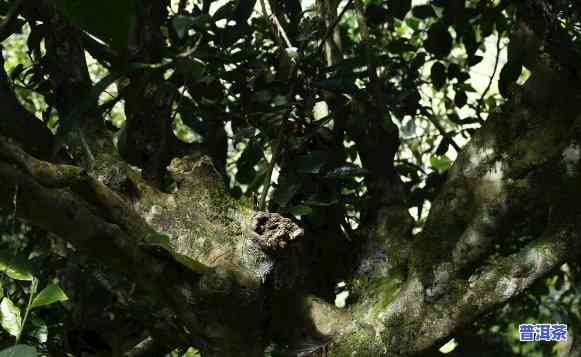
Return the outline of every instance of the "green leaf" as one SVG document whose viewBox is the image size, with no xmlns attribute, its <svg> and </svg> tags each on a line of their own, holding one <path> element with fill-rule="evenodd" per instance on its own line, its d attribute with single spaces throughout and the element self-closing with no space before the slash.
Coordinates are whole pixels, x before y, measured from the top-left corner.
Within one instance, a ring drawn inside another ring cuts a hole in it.
<svg viewBox="0 0 581 357">
<path fill-rule="evenodd" d="M 339 200 L 335 198 L 325 198 L 313 197 L 308 200 L 305 203 L 312 206 L 318 206 L 325 207 L 333 205 L 339 202 Z"/>
<path fill-rule="evenodd" d="M 319 173 L 322 168 L 326 163 L 328 158 L 328 154 L 323 151 L 313 151 L 307 154 L 297 157 L 296 162 L 297 171 L 303 173 L 310 173 L 314 174 Z"/>
<path fill-rule="evenodd" d="M 32 270 L 30 263 L 25 257 L 19 256 L 12 256 L 9 252 L 3 251 L 0 254 L 0 270 L 6 274 L 11 278 L 16 280 L 27 281 L 32 281 L 33 277 Z"/>
<path fill-rule="evenodd" d="M 213 18 L 214 21 L 218 21 L 224 19 L 234 19 L 235 14 L 237 9 L 237 5 L 233 2 L 227 2 L 214 13 Z"/>
<path fill-rule="evenodd" d="M 448 137 L 444 137 L 438 147 L 436 151 L 436 155 L 440 155 L 438 156 L 444 155 L 447 153 L 449 146 L 451 142 Z"/>
<path fill-rule="evenodd" d="M 129 37 L 136 24 L 136 0 L 125 0 L 121 1 L 115 0 L 83 1 L 77 0 L 52 0 L 58 11 L 71 23 L 99 38 L 121 52 L 125 52 L 127 48 Z"/>
<path fill-rule="evenodd" d="M 243 184 L 248 184 L 252 183 L 256 176 L 256 171 L 254 167 L 259 161 L 263 156 L 262 147 L 258 141 L 252 139 L 248 144 L 242 153 L 237 163 L 237 167 L 236 180 Z"/>
<path fill-rule="evenodd" d="M 449 169 L 452 163 L 452 161 L 446 156 L 432 156 L 430 160 L 430 163 L 433 168 L 440 172 L 443 172 Z"/>
<path fill-rule="evenodd" d="M 222 47 L 229 47 L 245 36 L 249 31 L 250 27 L 246 23 L 233 26 L 228 26 L 222 29 L 215 30 L 216 33 L 215 38 Z"/>
<path fill-rule="evenodd" d="M 3 297 L 0 303 L 0 323 L 4 330 L 13 336 L 17 336 L 20 332 L 22 327 L 22 320 L 19 308 L 7 297 Z"/>
<path fill-rule="evenodd" d="M 468 57 L 474 56 L 479 46 L 473 26 L 469 24 L 459 27 L 458 31 L 464 45 Z"/>
<path fill-rule="evenodd" d="M 358 87 L 356 86 L 353 78 L 340 78 L 336 77 L 322 80 L 314 83 L 318 88 L 326 90 L 337 93 L 353 94 L 358 91 Z"/>
<path fill-rule="evenodd" d="M 25 345 L 15 345 L 0 351 L 0 357 L 37 357 L 38 355 L 36 348 L 31 346 Z"/>
<path fill-rule="evenodd" d="M 180 57 L 175 59 L 174 67 L 177 73 L 181 74 L 185 78 L 190 81 L 197 80 L 201 78 L 204 74 L 205 70 L 205 64 L 201 61 L 195 58 L 184 58 Z"/>
<path fill-rule="evenodd" d="M 183 15 L 177 15 L 172 18 L 171 24 L 175 32 L 179 39 L 182 39 L 187 36 L 189 30 L 192 29 L 201 30 L 205 30 L 212 19 L 211 15 L 203 14 L 202 15 L 195 17 Z"/>
<path fill-rule="evenodd" d="M 256 171 L 253 166 L 254 165 L 241 165 L 238 169 L 235 178 L 239 183 L 246 185 L 250 184 L 253 181 L 256 176 Z"/>
<path fill-rule="evenodd" d="M 235 13 L 235 19 L 238 25 L 242 24 L 247 22 L 248 19 L 252 13 L 253 10 L 256 2 L 256 0 L 239 0 L 238 3 Z"/>
<path fill-rule="evenodd" d="M 410 44 L 410 41 L 407 39 L 395 39 L 388 44 L 387 49 L 390 53 L 395 53 L 399 54 L 401 53 L 408 52 L 417 51 L 417 48 Z"/>
<path fill-rule="evenodd" d="M 439 90 L 440 89 L 445 85 L 447 79 L 446 74 L 446 67 L 440 62 L 436 62 L 432 65 L 430 73 L 432 82 L 432 83 L 435 89 Z"/>
<path fill-rule="evenodd" d="M 463 22 L 466 18 L 467 14 L 466 7 L 466 0 L 447 0 L 444 10 L 443 16 L 448 23 L 459 23 Z"/>
<path fill-rule="evenodd" d="M 273 194 L 272 200 L 277 203 L 281 207 L 286 207 L 295 195 L 299 192 L 302 187 L 302 176 L 300 176 L 295 173 L 288 173 L 290 174 L 280 176 L 277 184 L 276 189 Z"/>
<path fill-rule="evenodd" d="M 460 77 L 462 72 L 462 68 L 458 64 L 454 63 L 450 63 L 448 64 L 447 73 L 447 77 L 450 79 L 456 78 Z"/>
<path fill-rule="evenodd" d="M 509 97 L 511 93 L 511 89 L 513 84 L 517 81 L 522 71 L 522 66 L 520 63 L 513 61 L 508 61 L 503 67 L 500 72 L 498 85 L 500 94 L 505 98 Z"/>
<path fill-rule="evenodd" d="M 42 320 L 38 319 L 32 319 L 31 321 L 31 325 L 29 335 L 37 340 L 41 343 L 46 343 L 48 339 L 48 327 L 46 322 Z"/>
<path fill-rule="evenodd" d="M 421 6 L 417 6 L 413 7 L 412 11 L 412 15 L 417 18 L 421 19 L 425 19 L 431 17 L 435 17 L 436 15 L 435 11 L 431 5 L 419 5 Z"/>
<path fill-rule="evenodd" d="M 313 211 L 313 210 L 310 206 L 304 205 L 298 205 L 300 206 L 295 206 L 289 209 L 288 211 L 291 215 L 296 216 L 301 216 L 310 215 Z"/>
<path fill-rule="evenodd" d="M 448 25 L 441 21 L 432 25 L 432 26 L 428 32 L 428 37 L 425 42 L 424 45 L 427 51 L 435 55 L 436 57 L 441 58 L 446 57 L 450 52 L 452 48 L 453 43 L 453 39 L 448 30 Z"/>
<path fill-rule="evenodd" d="M 172 18 L 171 24 L 176 34 L 179 39 L 183 39 L 187 35 L 189 30 L 193 27 L 194 22 L 194 18 L 192 16 L 178 15 Z"/>
<path fill-rule="evenodd" d="M 419 28 L 421 21 L 416 18 L 412 17 L 405 19 L 405 24 L 409 27 L 415 32 L 419 30 Z"/>
<path fill-rule="evenodd" d="M 47 286 L 35 296 L 31 305 L 30 308 L 33 308 L 52 304 L 56 302 L 69 300 L 67 296 L 61 288 L 56 284 L 50 284 Z"/>
<path fill-rule="evenodd" d="M 369 171 L 365 169 L 353 164 L 346 164 L 348 165 L 341 166 L 334 169 L 325 175 L 325 177 L 330 178 L 348 178 L 366 175 Z"/>
<path fill-rule="evenodd" d="M 44 24 L 37 25 L 31 26 L 31 31 L 28 37 L 27 42 L 27 47 L 30 53 L 40 53 L 41 47 L 41 42 L 44 38 L 47 32 L 48 25 Z"/>
<path fill-rule="evenodd" d="M 251 140 L 245 148 L 240 157 L 238 161 L 239 165 L 249 165 L 253 166 L 258 163 L 258 162 L 263 156 L 263 148 L 261 144 L 255 140 Z"/>
<path fill-rule="evenodd" d="M 456 92 L 454 100 L 455 104 L 458 108 L 462 108 L 467 102 L 467 96 L 465 92 L 461 90 L 456 91 Z"/>
<path fill-rule="evenodd" d="M 410 0 L 392 0 L 390 6 L 391 4 L 391 12 L 393 16 L 394 17 L 400 20 L 404 20 L 403 19 L 410 10 L 412 1 Z"/>
<path fill-rule="evenodd" d="M 467 59 L 467 64 L 470 66 L 474 66 L 479 63 L 483 60 L 483 58 L 482 56 L 474 55 L 473 56 L 469 56 Z"/>
<path fill-rule="evenodd" d="M 198 16 L 193 18 L 192 28 L 199 30 L 204 30 L 208 28 L 212 18 L 210 15 L 206 14 L 202 14 Z"/>
<path fill-rule="evenodd" d="M 264 182 L 268 168 L 265 162 L 259 164 L 258 169 L 256 172 L 254 180 L 249 184 L 248 185 L 246 192 L 247 194 L 251 192 L 258 192 L 258 189 Z"/>
</svg>

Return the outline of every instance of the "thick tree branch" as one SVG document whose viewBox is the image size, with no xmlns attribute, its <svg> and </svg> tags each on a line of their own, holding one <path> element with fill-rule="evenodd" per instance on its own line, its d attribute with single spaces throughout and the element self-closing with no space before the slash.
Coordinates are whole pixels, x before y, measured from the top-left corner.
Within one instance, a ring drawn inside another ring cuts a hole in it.
<svg viewBox="0 0 581 357">
<path fill-rule="evenodd" d="M 0 175 L 3 183 L 0 193 L 4 206 L 10 205 L 18 186 L 17 211 L 20 217 L 65 239 L 81 252 L 98 257 L 104 262 L 124 272 L 137 282 L 141 292 L 152 298 L 161 307 L 166 306 L 174 313 L 169 316 L 165 328 L 170 330 L 179 325 L 187 326 L 190 332 L 187 336 L 181 331 L 174 331 L 175 336 L 182 336 L 182 341 L 217 350 L 229 355 L 228 346 L 242 346 L 256 339 L 236 338 L 237 324 L 229 320 L 237 313 L 216 314 L 215 307 L 225 312 L 225 307 L 229 305 L 239 313 L 246 311 L 255 317 L 260 316 L 262 303 L 259 277 L 253 278 L 245 272 L 218 267 L 228 261 L 215 259 L 216 250 L 208 251 L 207 262 L 213 261 L 216 268 L 210 268 L 198 263 L 183 260 L 187 267 L 164 255 L 159 255 L 147 241 L 147 232 L 154 232 L 129 207 L 118 199 L 115 193 L 77 168 L 54 165 L 31 158 L 5 139 L 1 139 L 3 153 L 0 160 Z M 223 323 L 222 337 L 216 335 L 216 326 Z M 260 318 L 256 326 L 247 332 L 259 333 Z M 224 338 L 220 344 L 208 342 Z"/>
<path fill-rule="evenodd" d="M 428 306 L 423 326 L 421 327 L 415 347 L 420 351 L 428 348 L 438 341 L 450 335 L 458 329 L 474 320 L 479 316 L 515 297 L 530 287 L 534 283 L 562 265 L 566 260 L 577 257 L 581 252 L 581 216 L 577 215 L 570 224 L 557 225 L 548 229 L 543 236 L 528 245 L 518 252 L 507 257 L 495 259 L 480 271 L 466 280 L 459 280 L 452 283 L 448 294 L 450 298 L 437 304 Z M 446 315 L 441 313 L 447 311 Z"/>
<path fill-rule="evenodd" d="M 119 176 L 127 175 L 125 187 L 133 192 L 132 201 L 128 201 L 83 170 L 73 166 L 51 164 L 31 157 L 7 138 L 0 137 L 0 176 L 4 184 L 0 190 L 1 205 L 10 206 L 17 189 L 17 212 L 19 217 L 60 236 L 82 253 L 97 257 L 103 262 L 128 275 L 140 287 L 135 295 L 128 286 L 124 295 L 152 299 L 157 311 L 165 311 L 167 322 L 161 330 L 173 331 L 177 339 L 197 346 L 211 355 L 230 356 L 243 349 L 249 356 L 260 355 L 264 347 L 260 338 L 264 322 L 264 279 L 272 273 L 275 260 L 293 240 L 302 237 L 303 233 L 294 223 L 275 214 L 257 214 L 230 201 L 223 190 L 220 178 L 208 159 L 190 160 L 173 160 L 170 170 L 181 190 L 171 196 L 153 190 L 135 174 L 118 172 Z M 288 276 L 273 276 L 278 281 L 288 283 Z M 181 325 L 187 327 L 189 333 L 172 330 Z M 158 318 L 143 316 L 144 321 L 157 321 Z M 282 264 L 276 272 L 289 272 Z M 240 316 L 252 316 L 252 324 Z M 160 325 L 151 328 L 159 332 Z"/>
<path fill-rule="evenodd" d="M 571 257 L 580 254 L 579 233 L 579 208 L 573 205 L 581 195 L 578 171 L 581 154 L 579 110 L 574 103 L 581 93 L 581 88 L 568 70 L 552 64 L 550 56 L 533 60 L 532 75 L 523 88 L 516 91 L 511 102 L 503 108 L 503 112 L 492 115 L 484 126 L 465 147 L 448 175 L 447 184 L 434 202 L 422 235 L 413 243 L 408 278 L 405 282 L 390 273 L 389 262 L 381 249 L 375 249 L 375 259 L 369 259 L 375 273 L 370 278 L 378 284 L 363 285 L 359 300 L 351 309 L 359 332 L 350 331 L 348 326 L 334 337 L 334 348 L 339 356 L 342 351 L 353 350 L 353 344 L 359 341 L 359 352 L 365 355 L 399 355 L 426 351 L 477 317 L 520 293 Z M 496 250 L 495 245 L 507 246 L 524 233 L 539 237 L 510 256 L 485 260 Z M 545 230 L 538 234 L 539 225 Z"/>
</svg>

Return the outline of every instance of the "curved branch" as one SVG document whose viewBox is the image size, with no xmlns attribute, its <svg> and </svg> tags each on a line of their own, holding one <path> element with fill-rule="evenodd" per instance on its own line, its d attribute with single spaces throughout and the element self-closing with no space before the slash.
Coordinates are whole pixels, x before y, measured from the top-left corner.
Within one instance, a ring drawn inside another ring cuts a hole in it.
<svg viewBox="0 0 581 357">
<path fill-rule="evenodd" d="M 458 297 L 430 306 L 425 316 L 426 323 L 422 325 L 416 345 L 418 351 L 424 350 L 432 346 L 434 342 L 448 336 L 458 329 L 474 320 L 479 316 L 515 297 L 530 287 L 538 280 L 560 266 L 567 260 L 577 256 L 581 253 L 581 224 L 581 214 L 574 219 L 574 225 L 559 225 L 549 228 L 543 236 L 528 245 L 518 252 L 507 257 L 496 259 L 484 267 L 481 272 L 467 280 L 458 280 L 451 285 L 450 296 Z M 441 311 L 448 311 L 444 315 Z"/>
<path fill-rule="evenodd" d="M 4 69 L 4 59 L 0 50 L 0 134 L 11 137 L 20 143 L 25 146 L 26 150 L 39 158 L 43 158 L 47 159 L 53 145 L 54 137 L 48 128 L 43 125 L 42 121 L 37 118 L 22 107 L 15 95 L 8 81 L 8 77 Z"/>
<path fill-rule="evenodd" d="M 158 305 L 159 309 L 169 308 L 173 313 L 163 325 L 183 342 L 203 346 L 216 337 L 215 333 L 207 330 L 208 324 L 216 318 L 209 315 L 203 318 L 195 311 L 202 311 L 222 300 L 221 293 L 229 296 L 236 291 L 247 296 L 250 292 L 247 282 L 240 286 L 239 277 L 221 269 L 215 270 L 200 264 L 188 264 L 188 269 L 165 255 L 160 255 L 148 245 L 143 244 L 147 234 L 154 231 L 113 192 L 79 168 L 55 165 L 37 160 L 29 156 L 7 139 L 0 137 L 2 152 L 0 159 L 0 176 L 3 184 L 0 190 L 0 200 L 5 205 L 10 205 L 14 190 L 18 187 L 17 215 L 33 224 L 56 234 L 66 240 L 81 252 L 93 256 L 125 273 Z M 256 314 L 260 304 L 258 300 L 244 307 Z M 189 333 L 185 334 L 181 329 L 175 330 L 178 325 L 187 326 Z M 226 332 L 230 334 L 223 343 L 232 338 L 233 331 Z M 227 289 L 216 291 L 221 285 Z M 152 316 L 151 321 L 158 320 Z M 128 296 L 133 294 L 128 290 Z"/>
</svg>

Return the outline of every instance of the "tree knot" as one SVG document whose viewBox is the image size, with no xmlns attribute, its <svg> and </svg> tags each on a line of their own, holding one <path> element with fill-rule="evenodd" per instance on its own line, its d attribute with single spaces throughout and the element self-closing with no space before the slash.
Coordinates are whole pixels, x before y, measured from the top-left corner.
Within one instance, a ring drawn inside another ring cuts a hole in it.
<svg viewBox="0 0 581 357">
<path fill-rule="evenodd" d="M 256 212 L 253 217 L 252 227 L 255 234 L 254 239 L 259 246 L 266 251 L 274 251 L 285 248 L 289 242 L 304 235 L 304 230 L 291 220 L 276 213 Z"/>
</svg>

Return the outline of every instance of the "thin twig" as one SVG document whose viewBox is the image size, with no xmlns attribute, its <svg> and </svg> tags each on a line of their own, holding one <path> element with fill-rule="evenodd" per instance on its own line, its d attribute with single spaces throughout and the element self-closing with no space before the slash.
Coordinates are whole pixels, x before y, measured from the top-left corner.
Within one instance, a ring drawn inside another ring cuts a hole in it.
<svg viewBox="0 0 581 357">
<path fill-rule="evenodd" d="M 261 7 L 263 14 L 265 18 L 271 19 L 273 27 L 274 27 L 273 31 L 273 35 L 278 42 L 281 48 L 291 48 L 293 47 L 287 35 L 278 18 L 274 12 L 268 13 L 264 0 L 260 0 Z M 283 41 L 280 40 L 279 36 L 276 36 L 276 33 L 279 33 Z"/>
<path fill-rule="evenodd" d="M 17 212 L 17 211 L 18 191 L 19 187 L 17 183 L 15 186 L 15 189 L 13 197 L 13 208 L 14 206 L 13 212 L 12 223 L 13 225 L 12 230 L 12 234 L 15 235 L 16 235 Z"/>
<path fill-rule="evenodd" d="M 446 139 L 447 139 L 457 152 L 460 152 L 461 147 L 455 142 L 453 138 L 446 130 L 437 119 L 435 119 L 433 115 L 430 115 L 430 113 L 426 111 L 421 111 L 424 116 L 434 125 L 440 134 L 441 135 Z M 430 99 L 430 103 L 433 107 L 433 101 L 434 100 Z M 432 110 L 433 113 L 433 108 Z"/>
<path fill-rule="evenodd" d="M 492 74 L 489 79 L 489 81 L 478 102 L 476 109 L 476 113 L 481 124 L 485 121 L 481 117 L 481 108 L 483 104 L 486 95 L 490 89 L 497 71 L 498 66 L 499 62 L 500 52 L 501 34 L 498 32 L 497 37 L 496 49 L 497 49 L 495 61 Z"/>
<path fill-rule="evenodd" d="M 271 160 L 268 166 L 264 182 L 264 187 L 260 197 L 259 208 L 260 211 L 266 211 L 266 202 L 271 182 L 272 174 L 278 158 L 282 150 L 286 123 L 293 109 L 293 106 L 287 110 L 282 119 L 275 145 L 273 147 Z M 287 97 L 289 102 L 294 97 L 296 86 L 296 80 L 292 80 Z M 291 74 L 289 80 L 296 76 L 296 67 L 293 63 L 291 70 Z"/>
<path fill-rule="evenodd" d="M 268 194 L 269 189 L 271 184 L 272 174 L 278 157 L 281 151 L 282 146 L 282 142 L 284 135 L 284 129 L 286 122 L 283 118 L 277 139 L 273 148 L 272 156 L 267 169 L 266 175 L 264 179 L 264 186 L 261 195 L 259 205 L 258 204 L 259 211 L 266 211 L 266 202 Z"/>
<path fill-rule="evenodd" d="M 319 44 L 317 52 L 319 56 L 322 52 L 325 44 L 331 35 L 334 31 L 335 28 L 341 20 L 343 16 L 353 3 L 353 0 L 348 0 L 348 2 L 337 17 L 334 22 L 327 30 L 320 44 Z"/>
<path fill-rule="evenodd" d="M 264 179 L 264 185 L 259 204 L 259 211 L 266 211 L 266 202 L 269 189 L 271 184 L 272 174 L 277 161 L 282 149 L 284 138 L 284 134 L 287 120 L 295 106 L 290 106 L 284 114 L 282 120 L 276 140 L 272 150 L 272 157 L 267 169 L 266 175 Z M 275 13 L 268 14 L 264 0 L 260 0 L 263 16 L 271 19 L 273 26 L 273 34 L 282 49 L 286 47 L 288 49 L 293 47 L 285 31 Z M 287 102 L 291 103 L 295 93 L 296 83 L 294 79 L 296 75 L 296 66 L 294 61 L 291 61 L 291 67 L 290 74 L 288 79 L 291 83 L 287 97 Z M 280 34 L 280 37 L 275 34 Z"/>
<path fill-rule="evenodd" d="M 180 15 L 185 13 L 185 10 L 187 6 L 188 1 L 186 0 L 180 0 L 178 5 L 178 9 L 177 13 L 180 14 Z"/>
<path fill-rule="evenodd" d="M 394 162 L 409 166 L 413 168 L 418 171 L 422 171 L 421 172 L 426 175 L 428 174 L 422 167 L 407 160 L 403 159 L 395 159 Z"/>
</svg>

